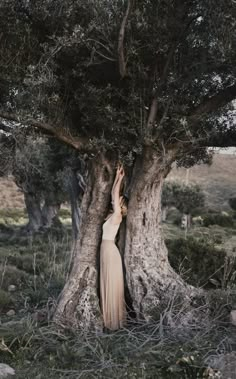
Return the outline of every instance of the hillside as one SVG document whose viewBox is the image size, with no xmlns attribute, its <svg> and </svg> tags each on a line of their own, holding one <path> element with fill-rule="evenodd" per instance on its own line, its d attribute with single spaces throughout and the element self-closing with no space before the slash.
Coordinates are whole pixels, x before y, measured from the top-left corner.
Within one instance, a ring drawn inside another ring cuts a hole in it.
<svg viewBox="0 0 236 379">
<path fill-rule="evenodd" d="M 11 177 L 7 177 L 9 178 L 0 178 L 0 209 L 8 209 L 15 208 L 20 209 L 24 208 L 24 198 L 23 194 L 18 188 Z"/>
<path fill-rule="evenodd" d="M 229 209 L 228 203 L 228 199 L 233 196 L 236 196 L 236 155 L 230 154 L 215 154 L 211 165 L 196 165 L 188 170 L 184 168 L 173 168 L 167 179 L 168 180 L 176 180 L 186 182 L 186 178 L 191 183 L 198 184 L 202 188 L 205 193 L 206 197 L 207 206 L 221 210 Z"/>
</svg>

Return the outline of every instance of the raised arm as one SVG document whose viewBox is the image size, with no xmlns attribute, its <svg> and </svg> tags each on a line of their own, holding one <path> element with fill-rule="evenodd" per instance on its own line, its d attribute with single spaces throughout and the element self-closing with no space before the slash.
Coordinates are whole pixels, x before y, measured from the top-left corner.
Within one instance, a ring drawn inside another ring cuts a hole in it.
<svg viewBox="0 0 236 379">
<path fill-rule="evenodd" d="M 120 192 L 121 184 L 125 174 L 124 175 L 124 170 L 122 166 L 121 166 L 117 168 L 116 180 L 115 178 L 114 184 L 112 190 L 112 203 L 114 212 L 112 216 L 112 221 L 116 223 L 120 223 L 122 218 L 121 214 L 120 197 Z"/>
<path fill-rule="evenodd" d="M 118 165 L 116 173 L 116 175 L 113 185 L 111 193 L 112 201 L 113 204 L 114 196 L 114 191 L 118 181 L 120 173 L 121 167 L 121 165 Z"/>
</svg>

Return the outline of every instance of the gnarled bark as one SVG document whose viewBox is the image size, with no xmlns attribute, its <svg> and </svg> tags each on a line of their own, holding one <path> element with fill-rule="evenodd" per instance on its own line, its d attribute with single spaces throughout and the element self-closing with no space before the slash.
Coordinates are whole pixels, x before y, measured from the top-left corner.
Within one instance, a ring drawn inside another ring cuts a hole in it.
<svg viewBox="0 0 236 379">
<path fill-rule="evenodd" d="M 167 251 L 161 229 L 161 195 L 163 180 L 169 170 L 173 157 L 167 157 L 163 158 L 160 154 L 146 148 L 142 156 L 138 157 L 136 161 L 130 186 L 130 197 L 127 220 L 121 226 L 119 244 L 120 251 L 125 250 L 124 260 L 127 283 L 127 290 L 131 311 L 135 311 L 137 318 L 149 320 L 157 306 L 166 298 L 167 293 L 178 287 L 189 296 L 189 289 L 169 264 Z M 102 158 L 93 162 L 86 190 L 81 205 L 81 217 L 79 223 L 79 236 L 76 242 L 73 266 L 67 282 L 60 297 L 54 316 L 54 320 L 63 324 L 76 326 L 85 329 L 102 329 L 103 325 L 99 304 L 98 288 L 99 278 L 99 254 L 102 232 L 102 226 L 108 207 L 113 176 L 111 163 Z"/>
<path fill-rule="evenodd" d="M 49 193 L 47 197 L 42 208 L 41 205 L 40 196 L 34 193 L 25 192 L 24 195 L 25 203 L 29 221 L 25 228 L 28 232 L 33 233 L 37 232 L 41 228 L 50 228 L 56 221 L 59 226 L 60 222 L 58 214 L 60 207 L 59 203 L 55 201 L 54 193 Z"/>
<path fill-rule="evenodd" d="M 26 208 L 28 215 L 29 221 L 26 227 L 27 231 L 32 233 L 38 231 L 42 224 L 42 215 L 41 211 L 40 200 L 37 196 L 37 195 L 30 193 L 24 193 L 24 197 Z"/>
<path fill-rule="evenodd" d="M 81 189 L 78 182 L 76 174 L 76 171 L 72 170 L 71 169 L 69 180 L 68 188 L 70 200 L 71 208 L 72 226 L 73 240 L 76 241 L 79 235 L 80 222 L 81 214 L 79 203 L 79 196 L 81 192 Z"/>
<path fill-rule="evenodd" d="M 85 329 L 91 328 L 102 329 L 102 321 L 98 296 L 98 265 L 99 251 L 102 233 L 102 226 L 108 207 L 113 177 L 113 173 L 110 164 L 104 157 L 100 156 L 100 159 L 95 159 L 91 167 L 86 190 L 81 203 L 81 215 L 79 229 L 79 236 L 76 243 L 74 260 L 72 269 L 67 282 L 61 294 L 54 316 L 54 321 L 64 324 Z"/>
<path fill-rule="evenodd" d="M 165 245 L 161 227 L 161 196 L 163 180 L 170 169 L 171 160 L 165 160 L 159 154 L 152 151 L 147 148 L 144 152 L 143 156 L 139 157 L 134 168 L 130 199 L 128 211 L 126 234 L 125 257 L 126 274 L 127 282 L 131 297 L 133 301 L 133 307 L 138 318 L 143 318 L 148 320 L 153 313 L 154 308 L 158 306 L 167 293 L 177 286 L 184 288 L 186 286 L 181 279 L 174 271 L 170 265 L 168 259 L 168 253 Z"/>
<path fill-rule="evenodd" d="M 58 213 L 60 209 L 60 204 L 51 202 L 50 201 L 46 199 L 44 205 L 42 209 L 42 213 L 43 227 L 48 228 L 52 227 L 52 226 L 56 221 L 57 225 L 61 224 L 60 219 L 59 221 Z"/>
</svg>

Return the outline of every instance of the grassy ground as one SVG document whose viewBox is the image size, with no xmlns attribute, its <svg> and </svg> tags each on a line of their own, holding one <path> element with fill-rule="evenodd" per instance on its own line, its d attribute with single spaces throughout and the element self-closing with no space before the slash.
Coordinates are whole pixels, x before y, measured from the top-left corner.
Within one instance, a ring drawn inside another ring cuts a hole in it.
<svg viewBox="0 0 236 379">
<path fill-rule="evenodd" d="M 203 319 L 201 323 L 195 324 L 195 329 L 185 326 L 185 334 L 177 322 L 181 320 L 181 313 L 175 314 L 176 328 L 166 326 L 164 316 L 160 322 L 152 323 L 147 326 L 139 324 L 131 326 L 127 330 L 123 330 L 110 334 L 84 334 L 80 332 L 62 332 L 51 324 L 38 326 L 29 319 L 22 322 L 21 327 L 14 328 L 0 327 L 1 332 L 4 336 L 4 341 L 9 350 L 1 353 L 2 359 L 15 367 L 18 379 L 47 378 L 53 379 L 60 378 L 138 378 L 182 379 L 187 378 L 217 378 L 217 372 L 209 369 L 203 357 L 210 359 L 212 355 L 217 354 L 217 349 L 224 348 L 224 344 L 231 343 L 235 337 L 235 329 L 228 330 L 232 338 L 227 340 L 225 332 L 225 326 L 220 326 L 216 320 L 210 324 L 208 320 Z M 174 312 L 172 308 L 171 312 L 172 316 Z"/>
<path fill-rule="evenodd" d="M 209 227 L 199 226 L 195 226 L 191 228 L 186 232 L 178 226 L 171 223 L 163 223 L 163 229 L 166 239 L 174 239 L 179 238 L 192 237 L 197 239 L 204 240 L 209 243 L 212 243 L 217 248 L 225 250 L 230 255 L 236 255 L 236 228 L 229 228 L 223 227 L 216 225 L 210 225 Z"/>
<path fill-rule="evenodd" d="M 0 226 L 0 315 L 1 319 L 0 330 L 0 361 L 12 365 L 16 370 L 16 378 L 21 379 L 42 378 L 47 377 L 51 379 L 62 378 L 150 378 L 168 379 L 199 378 L 219 378 L 217 371 L 209 368 L 207 363 L 212 356 L 219 355 L 219 347 L 224 352 L 235 348 L 236 329 L 228 323 L 229 311 L 236 302 L 236 296 L 229 290 L 219 290 L 200 300 L 194 311 L 185 304 L 180 303 L 178 297 L 173 296 L 170 302 L 162 310 L 158 310 L 159 317 L 148 325 L 132 322 L 128 328 L 111 334 L 86 334 L 80 331 L 59 330 L 49 319 L 49 311 L 64 285 L 68 272 L 70 260 L 70 229 L 68 225 L 69 215 L 68 210 L 61 210 L 61 219 L 64 225 L 63 230 L 55 230 L 43 235 L 39 234 L 33 239 L 20 235 L 20 228 L 26 220 L 23 210 L 6 210 L 0 212 L 1 221 Z M 235 230 L 215 226 L 210 228 L 196 227 L 189 231 L 189 235 L 199 238 L 211 239 L 217 245 L 228 246 L 231 252 L 235 235 Z M 185 232 L 170 222 L 162 225 L 167 239 L 185 237 Z M 13 292 L 9 291 L 11 285 L 16 286 Z M 12 310 L 16 313 L 10 316 L 8 312 Z"/>
</svg>

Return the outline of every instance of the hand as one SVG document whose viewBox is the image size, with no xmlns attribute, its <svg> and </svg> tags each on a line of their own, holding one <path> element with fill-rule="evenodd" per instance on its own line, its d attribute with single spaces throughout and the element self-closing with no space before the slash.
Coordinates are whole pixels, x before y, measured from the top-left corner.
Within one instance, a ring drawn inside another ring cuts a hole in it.
<svg viewBox="0 0 236 379">
<path fill-rule="evenodd" d="M 124 196 L 120 196 L 119 199 L 120 206 L 122 207 L 124 203 Z"/>
<path fill-rule="evenodd" d="M 116 177 L 119 178 L 119 179 L 124 177 L 125 175 L 123 165 L 119 164 L 118 165 L 116 173 Z"/>
</svg>

